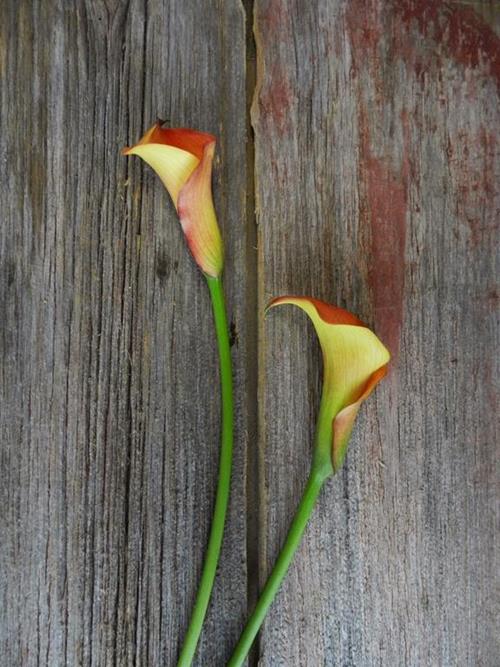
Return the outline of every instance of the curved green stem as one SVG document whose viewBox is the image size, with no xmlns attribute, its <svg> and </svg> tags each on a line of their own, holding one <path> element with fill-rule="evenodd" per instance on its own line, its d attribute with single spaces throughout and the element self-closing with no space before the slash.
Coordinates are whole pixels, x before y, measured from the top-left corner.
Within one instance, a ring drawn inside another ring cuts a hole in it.
<svg viewBox="0 0 500 667">
<path fill-rule="evenodd" d="M 254 610 L 244 630 L 229 662 L 227 667 L 239 667 L 244 661 L 258 632 L 268 610 L 287 572 L 296 551 L 299 545 L 304 531 L 324 482 L 334 473 L 331 459 L 332 437 L 332 425 L 331 412 L 328 408 L 328 397 L 323 394 L 316 427 L 313 461 L 309 478 L 282 549 Z"/>
<path fill-rule="evenodd" d="M 315 466 L 312 470 L 286 539 L 283 547 L 252 614 L 244 630 L 229 662 L 227 667 L 238 667 L 242 665 L 248 653 L 269 608 L 289 568 L 295 552 L 299 545 L 305 528 L 314 508 L 318 496 L 325 481 L 331 474 L 331 466 Z"/>
<path fill-rule="evenodd" d="M 229 498 L 233 443 L 233 393 L 231 359 L 229 337 L 224 297 L 221 279 L 206 276 L 212 303 L 219 354 L 222 403 L 222 428 L 218 483 L 217 487 L 214 513 L 202 575 L 191 619 L 178 661 L 178 667 L 189 667 L 192 663 L 206 613 L 214 582 L 222 541 L 227 507 Z"/>
</svg>

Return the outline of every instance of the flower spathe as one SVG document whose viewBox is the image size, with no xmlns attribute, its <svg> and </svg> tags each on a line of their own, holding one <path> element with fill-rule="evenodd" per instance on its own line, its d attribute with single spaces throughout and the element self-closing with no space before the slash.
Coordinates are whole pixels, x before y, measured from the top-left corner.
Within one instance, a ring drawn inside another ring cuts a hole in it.
<svg viewBox="0 0 500 667">
<path fill-rule="evenodd" d="M 140 157 L 154 169 L 168 191 L 176 208 L 189 248 L 196 262 L 206 275 L 216 278 L 221 274 L 223 266 L 223 244 L 214 209 L 211 184 L 212 168 L 216 140 L 213 135 L 189 129 L 172 129 L 162 127 L 158 121 L 136 144 L 123 150 L 123 155 L 136 155 Z"/>
<path fill-rule="evenodd" d="M 374 333 L 355 316 L 349 312 L 316 299 L 306 297 L 285 296 L 274 299 L 267 308 L 283 304 L 296 305 L 306 312 L 315 327 L 323 354 L 324 373 L 319 425 L 326 424 L 329 429 L 333 470 L 337 471 L 343 462 L 356 416 L 362 402 L 366 399 L 386 373 L 390 355 L 388 351 Z"/>
</svg>

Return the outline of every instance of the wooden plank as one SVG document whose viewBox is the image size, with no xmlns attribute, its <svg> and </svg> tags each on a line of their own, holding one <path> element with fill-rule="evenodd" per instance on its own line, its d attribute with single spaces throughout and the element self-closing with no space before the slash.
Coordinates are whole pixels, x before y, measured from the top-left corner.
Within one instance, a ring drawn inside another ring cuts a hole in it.
<svg viewBox="0 0 500 667">
<path fill-rule="evenodd" d="M 216 353 L 208 294 L 202 278 L 189 257 L 173 209 L 156 177 L 138 162 L 121 157 L 120 148 L 136 139 L 160 115 L 172 125 L 187 125 L 213 132 L 220 137 L 215 172 L 215 197 L 227 245 L 228 274 L 243 276 L 246 263 L 245 200 L 245 20 L 238 0 L 199 3 L 194 0 L 116 0 L 40 1 L 2 2 L 0 27 L 1 105 L 1 286 L 2 508 L 1 663 L 7 665 L 173 665 L 191 611 L 212 512 L 218 456 L 219 412 Z M 232 501 L 221 570 L 196 664 L 220 664 L 232 649 L 246 614 L 245 525 L 246 370 L 245 283 L 242 277 L 229 288 L 229 309 L 240 339 L 234 350 L 237 387 L 237 442 Z"/>
<path fill-rule="evenodd" d="M 256 0 L 255 15 L 258 67 L 253 119 L 256 141 L 257 220 L 260 224 L 262 299 L 284 293 L 311 294 L 353 310 L 376 329 L 393 351 L 392 373 L 362 410 L 344 469 L 326 488 L 292 568 L 263 628 L 259 666 L 389 665 L 497 665 L 499 648 L 496 642 L 493 582 L 498 550 L 494 468 L 496 428 L 494 420 L 498 290 L 496 284 L 500 157 L 499 153 L 500 15 L 497 3 L 443 3 L 432 0 L 296 2 L 292 0 Z M 265 506 L 261 528 L 261 585 L 275 560 L 306 480 L 320 389 L 320 354 L 310 325 L 297 309 L 272 312 L 261 335 L 261 499 Z"/>
</svg>

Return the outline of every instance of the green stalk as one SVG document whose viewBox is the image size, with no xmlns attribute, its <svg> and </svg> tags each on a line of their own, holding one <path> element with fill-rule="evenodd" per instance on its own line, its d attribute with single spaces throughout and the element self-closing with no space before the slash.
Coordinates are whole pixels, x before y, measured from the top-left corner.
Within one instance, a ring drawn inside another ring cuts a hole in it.
<svg viewBox="0 0 500 667">
<path fill-rule="evenodd" d="M 222 406 L 222 427 L 218 482 L 213 519 L 200 583 L 191 619 L 178 661 L 178 667 L 189 667 L 192 663 L 206 613 L 212 590 L 222 542 L 226 513 L 229 498 L 233 443 L 233 394 L 230 346 L 224 296 L 221 279 L 206 276 L 213 309 L 219 357 Z"/>
<path fill-rule="evenodd" d="M 326 408 L 326 401 L 322 400 L 318 421 L 315 442 L 315 453 L 309 478 L 294 517 L 283 547 L 252 614 L 228 663 L 227 667 L 240 667 L 244 662 L 269 608 L 288 570 L 316 503 L 317 499 L 325 481 L 333 474 L 331 459 L 331 415 Z"/>
</svg>

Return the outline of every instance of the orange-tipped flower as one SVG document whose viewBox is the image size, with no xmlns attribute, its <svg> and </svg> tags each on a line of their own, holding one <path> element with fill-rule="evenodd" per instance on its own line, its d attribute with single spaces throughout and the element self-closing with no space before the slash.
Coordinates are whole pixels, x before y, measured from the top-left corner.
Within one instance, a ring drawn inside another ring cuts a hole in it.
<svg viewBox="0 0 500 667">
<path fill-rule="evenodd" d="M 189 248 L 196 262 L 205 274 L 212 277 L 217 277 L 221 274 L 223 266 L 223 245 L 213 203 L 211 183 L 212 165 L 216 141 L 213 135 L 189 129 L 175 129 L 163 128 L 158 121 L 134 146 L 123 149 L 123 155 L 137 155 L 150 165 L 158 175 L 167 189 L 177 210 Z"/>
<path fill-rule="evenodd" d="M 284 304 L 293 304 L 305 311 L 312 321 L 319 339 L 323 355 L 324 368 L 323 389 L 319 425 L 327 424 L 332 445 L 332 463 L 335 473 L 340 467 L 344 459 L 349 439 L 359 407 L 385 375 L 390 357 L 389 352 L 373 332 L 355 316 L 342 309 L 312 298 L 285 296 L 273 300 L 268 307 Z"/>
</svg>

